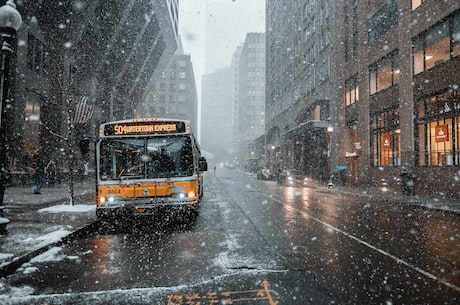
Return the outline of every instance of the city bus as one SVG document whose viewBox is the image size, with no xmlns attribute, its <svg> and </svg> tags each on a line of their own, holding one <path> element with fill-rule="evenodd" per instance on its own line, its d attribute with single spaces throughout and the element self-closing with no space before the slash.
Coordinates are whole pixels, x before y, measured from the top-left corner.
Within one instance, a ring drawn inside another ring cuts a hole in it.
<svg viewBox="0 0 460 305">
<path fill-rule="evenodd" d="M 96 217 L 106 219 L 114 218 L 130 220 L 140 216 L 153 216 L 166 209 L 172 209 L 193 217 L 197 215 L 200 202 L 203 195 L 203 175 L 207 168 L 207 163 L 205 157 L 201 156 L 200 147 L 191 129 L 190 122 L 185 120 L 151 118 L 123 120 L 101 124 L 96 149 L 96 171 L 97 183 L 96 188 L 97 194 Z"/>
</svg>

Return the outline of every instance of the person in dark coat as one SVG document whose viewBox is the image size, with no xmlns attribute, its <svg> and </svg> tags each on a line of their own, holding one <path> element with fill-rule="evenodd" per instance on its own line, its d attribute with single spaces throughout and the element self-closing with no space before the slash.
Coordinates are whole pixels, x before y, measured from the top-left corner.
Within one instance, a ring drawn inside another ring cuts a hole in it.
<svg viewBox="0 0 460 305">
<path fill-rule="evenodd" d="M 32 169 L 32 173 L 31 173 L 33 180 L 33 193 L 36 194 L 41 194 L 41 192 L 40 191 L 44 184 L 44 172 L 45 170 L 43 162 L 41 158 L 37 155 L 36 154 L 33 158 Z"/>
</svg>

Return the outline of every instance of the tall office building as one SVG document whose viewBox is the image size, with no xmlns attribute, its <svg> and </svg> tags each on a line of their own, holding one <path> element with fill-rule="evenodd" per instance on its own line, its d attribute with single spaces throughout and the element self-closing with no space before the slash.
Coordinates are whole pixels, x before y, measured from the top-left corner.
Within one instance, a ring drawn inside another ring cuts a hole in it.
<svg viewBox="0 0 460 305">
<path fill-rule="evenodd" d="M 161 71 L 153 89 L 149 94 L 149 99 L 147 103 L 144 103 L 142 114 L 154 117 L 163 117 L 188 120 L 190 121 L 195 132 L 197 131 L 197 110 L 198 106 L 196 86 L 193 66 L 190 54 L 184 54 L 183 48 L 179 37 L 179 42 L 177 51 L 172 57 L 166 68 Z"/>
<path fill-rule="evenodd" d="M 266 2 L 267 20 L 267 121 L 266 146 L 268 164 L 297 167 L 315 178 L 315 167 L 307 161 L 328 165 L 329 174 L 340 168 L 347 168 L 349 184 L 382 186 L 397 192 L 401 187 L 401 173 L 406 171 L 415 175 L 415 193 L 459 198 L 460 138 L 460 87 L 458 75 L 460 68 L 460 2 L 454 0 L 438 1 L 433 0 L 323 1 L 308 0 L 285 3 L 270 0 Z"/>
<path fill-rule="evenodd" d="M 237 105 L 238 112 L 239 124 L 235 127 L 238 131 L 238 136 L 239 140 L 237 149 L 240 161 L 247 162 L 246 160 L 254 159 L 255 157 L 250 147 L 250 143 L 265 133 L 265 33 L 248 33 L 242 47 L 239 59 L 238 107 Z"/>
<path fill-rule="evenodd" d="M 336 46 L 336 1 L 329 0 L 321 1 L 306 0 L 302 1 L 286 1 L 267 0 L 266 5 L 266 63 L 267 67 L 266 76 L 266 166 L 272 170 L 287 168 L 298 169 L 317 179 L 326 179 L 329 174 L 328 130 L 334 105 L 337 100 Z"/>
<path fill-rule="evenodd" d="M 222 161 L 228 160 L 230 157 L 232 125 L 231 115 L 232 111 L 232 75 L 230 67 L 216 70 L 214 73 L 207 74 L 202 76 L 201 112 L 201 145 L 204 150 L 212 154 L 217 160 Z"/>
<path fill-rule="evenodd" d="M 397 190 L 401 184 L 400 175 L 402 171 L 412 172 L 415 177 L 415 193 L 434 194 L 460 198 L 458 173 L 460 164 L 460 95 L 458 71 L 460 71 L 460 2 L 453 0 L 442 1 L 426 0 L 415 0 L 409 1 L 397 0 L 385 1 L 364 2 L 360 1 L 339 1 L 337 11 L 345 13 L 339 17 L 339 41 L 344 42 L 337 45 L 340 63 L 339 68 L 339 98 L 337 102 L 339 132 L 333 134 L 333 142 L 337 143 L 334 155 L 350 168 L 351 183 L 381 185 Z"/>
<path fill-rule="evenodd" d="M 118 0 L 100 1 L 96 0 L 87 5 L 77 5 L 71 1 L 16 1 L 18 11 L 22 14 L 23 23 L 18 32 L 17 56 L 14 60 L 17 72 L 9 86 L 10 98 L 14 101 L 3 119 L 7 120 L 7 161 L 11 171 L 20 168 L 34 154 L 43 155 L 61 165 L 69 154 L 66 140 L 70 137 L 76 148 L 89 140 L 94 143 L 99 123 L 136 116 L 138 107 L 145 102 L 156 77 L 157 70 L 164 67 L 177 48 L 177 6 L 178 0 L 162 0 L 158 1 L 142 0 L 129 2 Z M 82 101 L 95 110 L 87 120 L 76 120 L 76 108 Z M 68 118 L 74 121 L 73 130 L 69 131 Z M 88 149 L 76 150 L 76 158 Z M 62 16 L 67 16 L 64 27 Z M 84 146 L 91 148 L 93 144 Z"/>
</svg>

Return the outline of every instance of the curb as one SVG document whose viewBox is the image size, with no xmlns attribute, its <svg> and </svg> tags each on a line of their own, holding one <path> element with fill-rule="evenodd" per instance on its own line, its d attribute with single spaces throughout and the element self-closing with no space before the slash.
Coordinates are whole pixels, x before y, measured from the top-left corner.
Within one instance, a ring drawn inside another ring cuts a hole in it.
<svg viewBox="0 0 460 305">
<path fill-rule="evenodd" d="M 95 220 L 78 228 L 54 243 L 46 245 L 40 248 L 34 250 L 24 255 L 17 258 L 4 266 L 0 267 L 0 278 L 4 278 L 12 274 L 21 266 L 29 261 L 33 258 L 47 251 L 53 247 L 59 246 L 69 242 L 79 237 L 87 235 L 95 230 L 99 224 L 99 220 L 95 219 Z"/>
<path fill-rule="evenodd" d="M 315 188 L 332 193 L 336 193 L 345 194 L 352 196 L 363 198 L 371 198 L 375 201 L 390 203 L 403 205 L 408 205 L 421 208 L 428 210 L 434 210 L 439 211 L 445 213 L 453 214 L 457 215 L 460 214 L 460 210 L 450 209 L 438 206 L 430 206 L 417 200 L 417 199 L 412 197 L 404 198 L 395 198 L 391 196 L 387 196 L 380 194 L 375 194 L 356 192 L 351 191 L 332 188 L 326 187 L 318 186 Z"/>
<path fill-rule="evenodd" d="M 43 253 L 47 251 L 52 247 L 61 245 L 91 232 L 99 223 L 99 222 L 96 218 L 90 222 L 76 229 L 60 239 L 60 240 L 53 243 L 34 250 L 28 253 L 16 258 L 12 261 L 0 267 L 0 278 L 3 278 L 14 273 L 20 266 L 29 261 L 34 257 Z M 60 200 L 51 200 L 41 204 L 34 206 L 36 210 L 56 204 L 62 201 Z M 78 195 L 73 199 L 84 200 L 89 196 L 93 196 L 93 194 L 84 194 L 82 195 Z M 5 233 L 8 233 L 7 227 L 5 225 Z"/>
</svg>

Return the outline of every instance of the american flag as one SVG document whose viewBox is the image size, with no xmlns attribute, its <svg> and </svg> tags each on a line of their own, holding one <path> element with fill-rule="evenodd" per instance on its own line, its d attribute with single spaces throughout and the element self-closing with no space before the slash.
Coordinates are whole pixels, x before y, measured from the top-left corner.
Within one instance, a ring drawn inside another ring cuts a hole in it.
<svg viewBox="0 0 460 305">
<path fill-rule="evenodd" d="M 93 96 L 84 96 L 79 102 L 76 107 L 72 120 L 72 123 L 87 123 L 91 117 L 94 112 L 95 108 L 95 104 L 96 98 Z"/>
</svg>

